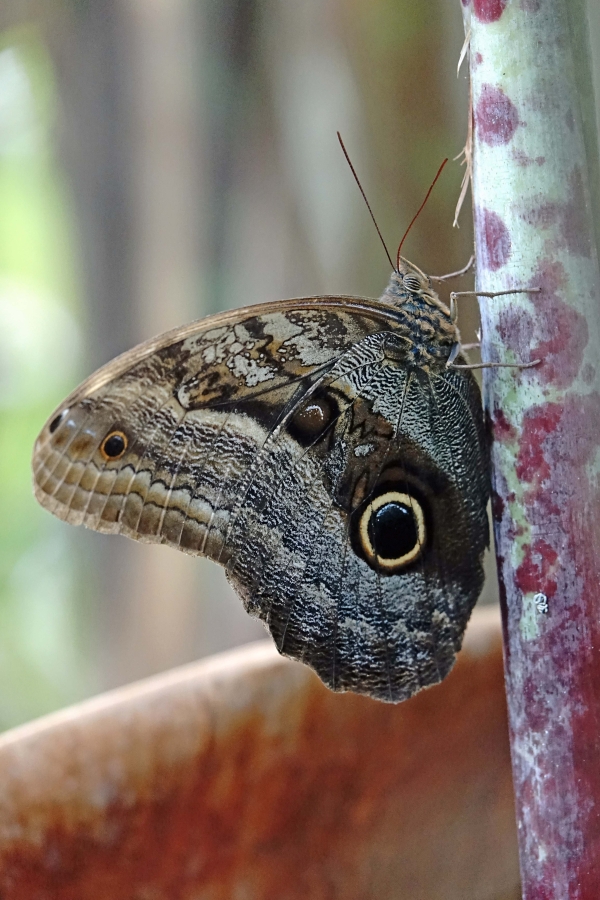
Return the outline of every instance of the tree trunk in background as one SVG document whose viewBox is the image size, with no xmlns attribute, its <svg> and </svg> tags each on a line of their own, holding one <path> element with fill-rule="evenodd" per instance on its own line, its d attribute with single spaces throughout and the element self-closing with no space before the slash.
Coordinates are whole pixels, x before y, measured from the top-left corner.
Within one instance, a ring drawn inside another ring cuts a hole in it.
<svg viewBox="0 0 600 900">
<path fill-rule="evenodd" d="M 70 183 L 77 225 L 78 251 L 86 303 L 85 322 L 88 361 L 85 374 L 133 345 L 137 336 L 133 238 L 135 217 L 132 173 L 135 169 L 135 149 L 132 143 L 132 104 L 133 60 L 125 4 L 120 0 L 98 0 L 92 3 L 71 5 L 70 14 L 50 22 L 50 43 L 57 65 L 62 113 L 59 132 L 60 154 Z M 134 640 L 128 626 L 130 602 L 128 576 L 135 550 L 126 542 L 120 542 L 111 537 L 78 531 L 71 539 L 86 561 L 80 576 L 83 594 L 89 594 L 93 620 L 92 653 L 97 659 L 99 688 L 121 684 L 131 670 L 136 671 L 140 641 Z"/>
<path fill-rule="evenodd" d="M 60 149 L 75 207 L 82 274 L 85 287 L 88 361 L 82 375 L 147 335 L 219 308 L 320 292 L 378 295 L 388 278 L 388 266 L 334 135 L 341 129 L 392 250 L 421 199 L 442 157 L 460 152 L 466 135 L 465 74 L 455 83 L 454 70 L 462 41 L 459 12 L 445 0 L 376 0 L 368 4 L 345 0 L 297 4 L 290 0 L 172 0 L 96 0 L 84 3 L 9 0 L 0 11 L 0 24 L 32 23 L 45 29 L 58 71 L 61 112 Z M 247 619 L 218 567 L 165 550 L 72 530 L 83 564 L 82 592 L 93 594 L 96 633 L 91 654 L 102 660 L 99 687 L 110 686 L 263 634 L 262 627 Z M 458 267 L 469 257 L 471 237 L 467 216 L 458 231 L 450 228 L 462 169 L 449 166 L 410 237 L 407 254 L 434 275 Z M 460 322 L 466 340 L 474 322 L 465 303 Z"/>
<path fill-rule="evenodd" d="M 198 102 L 198 69 L 202 61 L 194 43 L 199 17 L 189 0 L 148 4 L 142 1 L 104 0 L 74 7 L 68 20 L 61 19 L 51 33 L 64 109 L 62 143 L 76 207 L 87 297 L 90 370 L 147 337 L 191 320 L 211 310 L 199 272 L 212 267 L 200 223 L 206 213 L 205 184 L 212 182 L 200 125 L 203 110 Z M 93 566 L 84 573 L 95 595 L 96 649 L 100 664 L 99 687 L 111 687 L 251 638 L 263 636 L 263 629 L 247 619 L 225 581 L 210 563 L 112 536 L 76 534 Z"/>
</svg>

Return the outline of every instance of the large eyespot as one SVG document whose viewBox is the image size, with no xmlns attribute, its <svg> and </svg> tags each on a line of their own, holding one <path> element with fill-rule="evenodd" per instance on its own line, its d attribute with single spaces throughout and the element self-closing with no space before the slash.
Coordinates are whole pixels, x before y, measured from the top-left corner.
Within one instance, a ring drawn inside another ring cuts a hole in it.
<svg viewBox="0 0 600 900">
<path fill-rule="evenodd" d="M 68 412 L 68 409 L 64 409 L 57 415 L 53 418 L 48 427 L 49 433 L 52 434 L 56 431 L 64 419 Z"/>
<path fill-rule="evenodd" d="M 422 285 L 419 279 L 416 275 L 412 274 L 407 274 L 403 276 L 403 286 L 408 290 L 412 292 L 418 292 L 422 289 Z"/>
<path fill-rule="evenodd" d="M 417 560 L 423 551 L 426 540 L 426 528 L 424 512 L 418 500 L 409 494 L 391 490 L 380 495 L 365 507 L 359 520 L 358 539 L 366 560 L 372 567 L 390 573 L 400 570 Z"/>
<path fill-rule="evenodd" d="M 332 400 L 325 396 L 314 396 L 305 401 L 291 418 L 288 424 L 288 431 L 303 447 L 315 442 L 331 422 L 334 416 L 334 405 Z"/>
<path fill-rule="evenodd" d="M 124 453 L 127 447 L 128 441 L 126 435 L 120 431 L 113 431 L 105 437 L 100 447 L 100 452 L 106 460 L 115 460 L 120 458 Z"/>
</svg>

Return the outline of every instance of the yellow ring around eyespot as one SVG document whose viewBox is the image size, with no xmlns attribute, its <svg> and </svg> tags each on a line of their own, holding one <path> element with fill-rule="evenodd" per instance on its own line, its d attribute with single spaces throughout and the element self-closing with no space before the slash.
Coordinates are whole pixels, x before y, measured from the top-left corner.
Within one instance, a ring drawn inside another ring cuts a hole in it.
<svg viewBox="0 0 600 900">
<path fill-rule="evenodd" d="M 109 433 L 102 442 L 99 449 L 103 457 L 106 461 L 115 461 L 121 458 L 127 449 L 128 443 L 128 437 L 121 431 L 117 430 Z M 121 437 L 123 440 L 123 449 L 117 456 L 111 456 L 106 453 L 104 448 L 107 442 L 114 437 Z"/>
<path fill-rule="evenodd" d="M 382 569 L 391 570 L 406 566 L 418 558 L 424 547 L 426 535 L 425 518 L 421 505 L 414 497 L 408 494 L 395 491 L 389 491 L 375 498 L 365 509 L 361 517 L 359 528 L 359 532 L 363 550 L 370 560 Z M 412 511 L 417 528 L 417 540 L 412 550 L 400 557 L 392 559 L 386 559 L 377 555 L 372 545 L 368 532 L 368 526 L 372 515 L 383 506 L 391 502 L 401 503 Z"/>
</svg>

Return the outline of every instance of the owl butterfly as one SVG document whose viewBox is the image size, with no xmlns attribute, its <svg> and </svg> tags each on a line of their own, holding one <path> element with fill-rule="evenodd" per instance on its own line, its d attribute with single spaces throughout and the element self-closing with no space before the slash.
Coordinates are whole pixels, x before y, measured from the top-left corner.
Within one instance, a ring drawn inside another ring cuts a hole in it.
<svg viewBox="0 0 600 900">
<path fill-rule="evenodd" d="M 330 296 L 274 302 L 216 315 L 157 337 L 125 353 L 92 375 L 55 410 L 36 441 L 33 459 L 35 494 L 41 505 L 65 521 L 150 542 L 162 543 L 220 562 L 249 613 L 263 620 L 281 653 L 309 664 L 334 691 L 352 690 L 395 703 L 442 679 L 450 670 L 483 581 L 482 557 L 487 543 L 488 458 L 479 390 L 470 371 L 449 366 L 461 339 L 448 309 L 439 299 L 428 276 L 401 257 L 380 300 Z"/>
</svg>

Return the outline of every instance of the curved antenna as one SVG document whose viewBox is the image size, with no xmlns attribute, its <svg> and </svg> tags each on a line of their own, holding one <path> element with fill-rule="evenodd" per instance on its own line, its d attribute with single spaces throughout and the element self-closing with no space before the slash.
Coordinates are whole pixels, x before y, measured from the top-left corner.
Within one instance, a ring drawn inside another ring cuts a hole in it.
<svg viewBox="0 0 600 900">
<path fill-rule="evenodd" d="M 400 255 L 403 244 L 414 223 L 420 214 L 427 202 L 432 191 L 444 168 L 448 161 L 447 157 L 442 163 L 433 181 L 430 186 L 428 191 L 420 207 L 408 226 L 402 238 L 397 251 L 396 271 L 398 271 L 400 266 Z"/>
<path fill-rule="evenodd" d="M 383 246 L 391 268 L 394 269 L 394 265 L 392 259 L 379 228 L 368 200 L 343 142 L 340 132 L 338 130 L 337 136 L 347 162 L 351 170 L 357 184 L 368 209 L 380 240 Z"/>
</svg>

